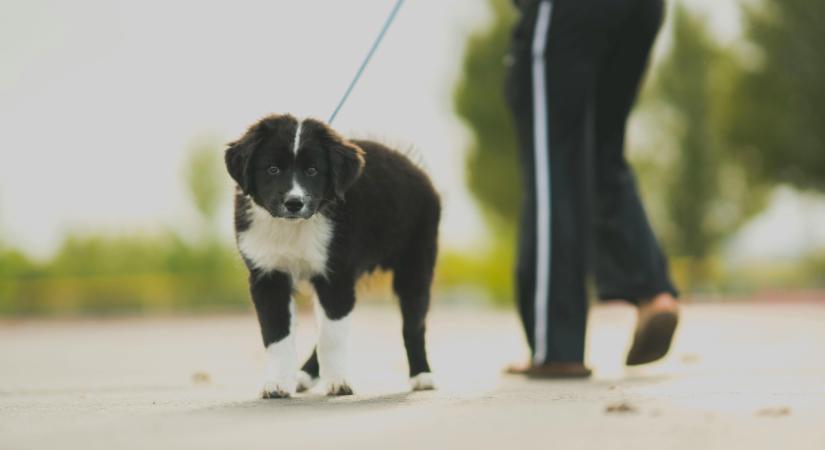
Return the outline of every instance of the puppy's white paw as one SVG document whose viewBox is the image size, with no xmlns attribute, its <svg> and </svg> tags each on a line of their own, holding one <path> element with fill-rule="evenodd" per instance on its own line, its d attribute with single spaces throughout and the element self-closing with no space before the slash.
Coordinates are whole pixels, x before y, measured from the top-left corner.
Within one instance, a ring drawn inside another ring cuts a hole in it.
<svg viewBox="0 0 825 450">
<path fill-rule="evenodd" d="M 341 396 L 352 395 L 353 391 L 347 382 L 343 379 L 339 379 L 337 380 L 325 381 L 326 391 L 328 396 Z"/>
<path fill-rule="evenodd" d="M 297 387 L 296 389 L 298 393 L 308 391 L 314 387 L 318 381 L 318 377 L 314 378 L 309 374 L 302 370 L 297 373 Z"/>
<path fill-rule="evenodd" d="M 262 399 L 273 399 L 288 398 L 295 394 L 296 390 L 296 382 L 293 380 L 280 380 L 278 381 L 267 381 L 264 385 L 262 395 Z"/>
<path fill-rule="evenodd" d="M 412 390 L 415 391 L 431 390 L 435 389 L 435 385 L 431 373 L 427 372 L 422 372 L 410 378 L 409 381 Z"/>
</svg>

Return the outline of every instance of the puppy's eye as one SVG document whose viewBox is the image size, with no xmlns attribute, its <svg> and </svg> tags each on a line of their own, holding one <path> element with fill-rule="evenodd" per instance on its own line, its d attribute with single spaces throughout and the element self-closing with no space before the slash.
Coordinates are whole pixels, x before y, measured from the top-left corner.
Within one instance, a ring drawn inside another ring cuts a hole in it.
<svg viewBox="0 0 825 450">
<path fill-rule="evenodd" d="M 311 177 L 315 176 L 318 173 L 316 168 L 312 167 L 311 167 L 306 170 L 306 174 Z"/>
<path fill-rule="evenodd" d="M 267 170 L 267 172 L 271 175 L 279 175 L 281 171 L 279 167 L 275 166 L 270 166 Z"/>
</svg>

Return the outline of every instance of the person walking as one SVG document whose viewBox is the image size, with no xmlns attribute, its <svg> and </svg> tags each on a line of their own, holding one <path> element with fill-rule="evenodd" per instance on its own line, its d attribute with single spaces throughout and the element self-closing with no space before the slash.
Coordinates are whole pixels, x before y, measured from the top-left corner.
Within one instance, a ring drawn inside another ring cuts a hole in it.
<svg viewBox="0 0 825 450">
<path fill-rule="evenodd" d="M 650 227 L 635 185 L 633 173 L 625 158 L 624 140 L 627 122 L 649 59 L 650 51 L 661 24 L 664 6 L 662 0 L 515 0 L 521 15 L 513 31 L 504 93 L 512 112 L 518 137 L 524 189 L 516 271 L 518 308 L 533 357 L 526 366 L 510 368 L 510 372 L 536 377 L 587 377 L 592 373 L 583 363 L 588 302 L 587 275 L 592 271 L 600 300 L 623 299 L 638 307 L 638 321 L 633 342 L 626 361 L 629 366 L 657 361 L 667 353 L 678 321 L 677 291 L 669 276 L 667 262 Z"/>
</svg>

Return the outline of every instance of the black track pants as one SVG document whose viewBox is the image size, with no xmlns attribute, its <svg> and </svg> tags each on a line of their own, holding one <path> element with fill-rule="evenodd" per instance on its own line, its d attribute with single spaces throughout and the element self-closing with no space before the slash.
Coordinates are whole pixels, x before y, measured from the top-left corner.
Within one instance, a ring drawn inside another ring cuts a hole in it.
<svg viewBox="0 0 825 450">
<path fill-rule="evenodd" d="M 651 230 L 636 189 L 633 174 L 623 155 L 626 123 L 647 64 L 649 53 L 662 19 L 662 0 L 528 0 L 520 2 L 522 14 L 514 32 L 505 91 L 516 122 L 525 189 L 518 247 L 517 281 L 519 309 L 535 362 L 583 362 L 587 308 L 586 276 L 589 269 L 593 270 L 600 299 L 623 299 L 633 302 L 664 292 L 677 293 L 669 278 L 666 260 Z"/>
</svg>

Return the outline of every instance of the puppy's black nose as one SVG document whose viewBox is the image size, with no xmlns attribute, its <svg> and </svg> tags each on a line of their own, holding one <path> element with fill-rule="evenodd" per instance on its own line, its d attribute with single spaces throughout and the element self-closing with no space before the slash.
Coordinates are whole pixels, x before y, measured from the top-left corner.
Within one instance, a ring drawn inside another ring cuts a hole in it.
<svg viewBox="0 0 825 450">
<path fill-rule="evenodd" d="M 285 201 L 284 205 L 290 213 L 296 213 L 300 211 L 303 207 L 303 203 L 301 199 L 297 198 L 290 198 Z"/>
</svg>

